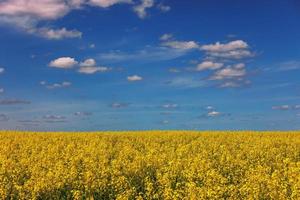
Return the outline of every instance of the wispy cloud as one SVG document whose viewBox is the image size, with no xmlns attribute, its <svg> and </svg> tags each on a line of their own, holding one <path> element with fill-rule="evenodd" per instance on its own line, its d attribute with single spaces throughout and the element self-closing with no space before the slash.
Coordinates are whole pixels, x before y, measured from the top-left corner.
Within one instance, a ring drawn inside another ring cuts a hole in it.
<svg viewBox="0 0 300 200">
<path fill-rule="evenodd" d="M 26 100 L 16 99 L 2 99 L 4 100 L 0 100 L 0 105 L 13 105 L 26 104 L 30 104 L 31 102 Z"/>
<path fill-rule="evenodd" d="M 47 83 L 46 81 L 42 81 L 41 80 L 40 85 L 44 86 L 48 89 L 53 89 L 66 88 L 71 86 L 72 84 L 71 82 L 65 81 L 64 81 L 60 83 L 47 84 Z"/>
<path fill-rule="evenodd" d="M 114 51 L 106 53 L 100 53 L 97 58 L 100 60 L 111 63 L 122 63 L 127 61 L 131 62 L 148 63 L 170 60 L 178 58 L 184 55 L 188 52 L 177 49 L 172 49 L 165 47 L 147 47 L 138 51 L 130 52 Z"/>
<path fill-rule="evenodd" d="M 285 71 L 296 70 L 300 69 L 300 61 L 289 61 L 281 63 L 280 62 L 278 69 L 280 71 Z"/>
<path fill-rule="evenodd" d="M 0 114 L 0 122 L 5 122 L 9 120 L 9 117 L 5 114 Z"/>
</svg>

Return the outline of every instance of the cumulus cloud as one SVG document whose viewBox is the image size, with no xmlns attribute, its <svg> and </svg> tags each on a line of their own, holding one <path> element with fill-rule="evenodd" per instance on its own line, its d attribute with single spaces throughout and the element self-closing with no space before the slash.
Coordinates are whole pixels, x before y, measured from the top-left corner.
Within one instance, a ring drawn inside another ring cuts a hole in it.
<svg viewBox="0 0 300 200">
<path fill-rule="evenodd" d="M 204 45 L 201 48 L 201 49 L 206 51 L 213 52 L 225 52 L 239 49 L 243 49 L 248 48 L 248 44 L 245 42 L 241 40 L 235 40 L 237 41 L 232 41 L 228 43 L 224 44 L 223 44 L 219 42 L 214 43 L 216 44 Z"/>
<path fill-rule="evenodd" d="M 211 61 L 205 61 L 197 65 L 196 69 L 197 71 L 210 70 L 215 70 L 220 68 L 224 66 L 224 64 L 223 63 L 219 63 Z"/>
<path fill-rule="evenodd" d="M 3 93 L 4 93 L 4 88 L 0 88 L 0 94 Z"/>
<path fill-rule="evenodd" d="M 1 67 L 0 68 L 0 74 L 4 73 L 5 69 Z"/>
<path fill-rule="evenodd" d="M 244 63 L 241 63 L 221 69 L 215 72 L 210 78 L 210 80 L 216 80 L 233 79 L 238 79 L 244 77 L 246 74 L 245 64 Z"/>
<path fill-rule="evenodd" d="M 91 67 L 96 65 L 96 61 L 94 59 L 90 58 L 88 59 L 87 59 L 79 64 L 81 65 L 79 66 L 84 67 Z"/>
<path fill-rule="evenodd" d="M 4 100 L 0 100 L 0 105 L 11 105 L 26 104 L 30 104 L 31 102 L 26 100 L 16 99 L 2 99 Z"/>
<path fill-rule="evenodd" d="M 219 58 L 236 59 L 240 59 L 249 57 L 253 56 L 253 53 L 249 51 L 249 46 L 245 41 L 241 40 L 236 40 L 223 44 L 217 41 L 215 44 L 203 45 L 199 48 L 202 50 L 209 56 Z"/>
<path fill-rule="evenodd" d="M 96 61 L 93 59 L 90 58 L 80 63 L 80 69 L 78 71 L 79 73 L 88 74 L 93 74 L 97 72 L 106 72 L 110 70 L 111 68 L 103 66 L 96 66 Z"/>
<path fill-rule="evenodd" d="M 127 80 L 131 82 L 137 81 L 140 81 L 144 79 L 140 76 L 136 75 L 131 75 L 133 76 L 129 76 L 128 75 Z"/>
<path fill-rule="evenodd" d="M 65 69 L 69 69 L 73 67 L 79 63 L 73 58 L 69 57 L 60 57 L 62 58 L 58 58 L 50 62 L 49 65 L 51 67 Z"/>
<path fill-rule="evenodd" d="M 141 0 L 141 3 L 140 4 L 133 7 L 134 13 L 135 11 L 137 15 L 142 19 L 144 19 L 147 15 L 147 14 L 146 10 L 154 6 L 154 0 Z"/>
</svg>

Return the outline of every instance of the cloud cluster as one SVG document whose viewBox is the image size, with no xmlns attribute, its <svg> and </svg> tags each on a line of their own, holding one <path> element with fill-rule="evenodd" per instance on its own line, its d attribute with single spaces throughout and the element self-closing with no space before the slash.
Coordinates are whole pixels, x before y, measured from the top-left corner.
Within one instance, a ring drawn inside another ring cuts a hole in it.
<svg viewBox="0 0 300 200">
<path fill-rule="evenodd" d="M 199 71 L 199 72 L 207 70 L 212 71 L 212 73 L 207 80 L 213 81 L 217 82 L 218 87 L 223 88 L 230 88 L 239 87 L 250 84 L 250 81 L 246 78 L 248 74 L 245 63 L 238 60 L 243 60 L 254 56 L 254 53 L 250 51 L 250 47 L 246 41 L 240 40 L 236 40 L 224 43 L 217 42 L 213 44 L 201 45 L 195 41 L 181 41 L 175 40 L 172 34 L 165 34 L 160 37 L 161 44 L 162 46 L 174 49 L 180 49 L 181 51 L 196 50 L 200 52 L 203 52 L 206 57 L 203 61 L 197 64 L 195 68 L 192 69 L 192 71 Z"/>
<path fill-rule="evenodd" d="M 154 0 L 143 0 L 139 1 L 127 0 L 4 0 L 0 2 L 0 24 L 7 24 L 14 27 L 22 29 L 28 33 L 33 34 L 49 39 L 54 39 L 56 40 L 66 38 L 79 38 L 83 35 L 80 31 L 76 30 L 68 30 L 64 27 L 56 29 L 54 29 L 49 26 L 40 26 L 41 22 L 49 21 L 53 21 L 61 18 L 65 16 L 73 10 L 77 10 L 82 9 L 87 6 L 95 7 L 106 8 L 113 6 L 117 4 L 132 4 L 134 12 L 141 18 L 145 18 L 147 14 L 146 10 L 154 6 L 155 4 Z M 164 12 L 169 11 L 171 7 L 158 3 L 157 8 Z"/>
<path fill-rule="evenodd" d="M 71 57 L 60 57 L 50 62 L 49 65 L 50 67 L 64 69 L 71 69 L 75 67 L 79 67 L 78 72 L 84 74 L 94 74 L 98 72 L 106 72 L 110 70 L 111 70 L 111 68 L 103 66 L 97 66 L 96 62 L 94 59 L 90 58 L 85 60 L 81 62 L 80 63 L 73 58 Z"/>
</svg>

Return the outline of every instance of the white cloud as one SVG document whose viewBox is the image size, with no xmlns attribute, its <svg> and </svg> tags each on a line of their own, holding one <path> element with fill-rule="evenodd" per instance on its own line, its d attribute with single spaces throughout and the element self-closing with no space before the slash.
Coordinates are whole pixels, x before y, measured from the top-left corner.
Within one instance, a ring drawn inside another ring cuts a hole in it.
<svg viewBox="0 0 300 200">
<path fill-rule="evenodd" d="M 292 108 L 290 105 L 281 105 L 279 106 L 273 106 L 272 109 L 275 110 L 288 110 Z"/>
<path fill-rule="evenodd" d="M 78 64 L 78 63 L 74 58 L 68 57 L 60 57 L 62 58 L 58 58 L 50 62 L 49 65 L 51 67 L 66 69 L 69 69 Z"/>
<path fill-rule="evenodd" d="M 221 113 L 216 111 L 211 111 L 207 113 L 207 116 L 210 117 L 216 117 L 221 115 Z"/>
<path fill-rule="evenodd" d="M 171 7 L 167 5 L 165 5 L 161 3 L 160 2 L 157 6 L 158 9 L 163 12 L 167 12 L 171 10 Z"/>
<path fill-rule="evenodd" d="M 69 7 L 64 1 L 60 0 L 8 0 L 6 1 L 2 1 L 0 4 L 0 13 L 1 15 L 14 16 L 30 16 L 35 17 L 39 19 L 56 19 L 65 15 L 70 9 Z"/>
<path fill-rule="evenodd" d="M 115 5 L 115 4 L 124 3 L 130 4 L 133 3 L 132 0 L 90 0 L 89 3 L 91 5 L 97 6 L 105 8 Z"/>
<path fill-rule="evenodd" d="M 131 75 L 133 76 L 129 76 L 128 75 L 127 80 L 132 82 L 136 81 L 140 81 L 144 79 L 140 76 L 136 75 Z"/>
<path fill-rule="evenodd" d="M 176 77 L 164 83 L 166 84 L 166 85 L 174 87 L 185 88 L 197 88 L 206 86 L 208 84 L 204 81 L 195 79 L 194 77 L 188 77 L 178 76 L 180 77 Z"/>
<path fill-rule="evenodd" d="M 53 89 L 66 88 L 71 86 L 73 84 L 70 82 L 66 81 L 60 82 L 62 83 L 58 83 L 48 84 L 48 86 L 46 81 L 41 81 L 40 83 L 41 85 L 46 87 L 48 89 Z"/>
<path fill-rule="evenodd" d="M 205 51 L 208 56 L 215 57 L 231 59 L 240 59 L 250 57 L 254 55 L 253 53 L 248 50 L 249 48 L 249 46 L 245 41 L 241 40 L 236 40 L 223 44 L 217 41 L 215 44 L 203 45 L 199 48 L 204 51 Z"/>
<path fill-rule="evenodd" d="M 0 74 L 4 73 L 5 69 L 0 67 Z"/>
<path fill-rule="evenodd" d="M 300 105 L 289 105 L 285 104 L 287 105 L 272 106 L 272 109 L 275 110 L 296 110 L 300 109 Z"/>
<path fill-rule="evenodd" d="M 66 122 L 66 118 L 65 116 L 57 115 L 48 115 L 50 114 L 43 116 L 43 120 L 44 118 L 45 122 L 50 123 L 55 123 Z"/>
<path fill-rule="evenodd" d="M 90 112 L 85 112 L 77 111 L 79 112 L 75 112 L 74 115 L 77 116 L 82 116 L 83 117 L 90 116 L 93 114 Z"/>
<path fill-rule="evenodd" d="M 199 45 L 194 41 L 165 41 L 167 42 L 163 42 L 162 45 L 168 47 L 176 49 L 185 50 L 198 49 L 199 47 Z"/>
<path fill-rule="evenodd" d="M 222 83 L 221 83 L 219 87 L 222 88 L 234 88 L 239 87 L 242 85 L 238 82 L 230 81 L 226 81 Z"/>
<path fill-rule="evenodd" d="M 112 63 L 117 63 L 127 61 L 131 61 L 144 63 L 151 62 L 170 60 L 180 57 L 186 54 L 187 52 L 188 51 L 183 51 L 179 49 L 175 49 L 164 47 L 145 47 L 147 48 L 143 49 L 133 52 L 128 53 L 119 51 L 115 51 L 106 53 L 102 53 L 98 55 L 98 59 L 104 61 Z"/>
<path fill-rule="evenodd" d="M 154 0 L 141 0 L 141 4 L 134 6 L 133 9 L 141 19 L 144 19 L 147 15 L 146 9 L 150 8 L 154 6 Z"/>
<path fill-rule="evenodd" d="M 206 51 L 213 52 L 224 52 L 231 51 L 239 49 L 244 49 L 248 48 L 248 44 L 245 42 L 241 40 L 235 40 L 237 41 L 232 41 L 228 43 L 224 44 L 223 44 L 219 42 L 214 43 L 216 44 L 205 45 L 201 46 L 201 49 Z"/>
<path fill-rule="evenodd" d="M 123 108 L 128 107 L 129 104 L 127 103 L 121 103 L 115 102 L 111 104 L 110 107 L 115 108 Z"/>
<path fill-rule="evenodd" d="M 80 69 L 78 71 L 79 73 L 88 74 L 93 74 L 97 72 L 106 72 L 110 70 L 111 68 L 103 66 L 96 66 L 96 61 L 94 59 L 90 58 L 80 63 Z"/>
<path fill-rule="evenodd" d="M 215 108 L 212 106 L 206 106 L 206 109 L 209 110 L 213 110 Z"/>
<path fill-rule="evenodd" d="M 245 64 L 244 63 L 241 63 L 221 69 L 215 72 L 209 79 L 212 80 L 217 80 L 232 79 L 236 79 L 244 77 L 246 74 Z"/>
<path fill-rule="evenodd" d="M 34 34 L 50 39 L 77 38 L 81 37 L 82 33 L 76 30 L 68 30 L 64 28 L 58 29 L 52 29 L 48 27 L 39 27 L 40 22 L 47 21 L 53 21 L 62 18 L 73 10 L 78 9 L 83 9 L 86 5 L 97 7 L 107 8 L 114 5 L 123 3 L 127 4 L 131 4 L 135 3 L 131 0 L 6 0 L 4 1 L 0 1 L 0 23 L 5 24 L 19 28 L 23 29 L 26 33 Z M 146 9 L 151 8 L 154 4 L 154 0 L 142 0 L 141 4 L 134 6 L 134 10 L 140 18 L 144 18 L 147 16 Z M 165 6 L 160 8 L 163 10 L 167 10 L 169 7 Z"/>
<path fill-rule="evenodd" d="M 37 34 L 42 37 L 49 39 L 58 40 L 66 38 L 80 38 L 82 37 L 82 33 L 76 30 L 67 30 L 66 28 L 56 29 L 52 29 L 44 27 L 45 28 L 39 28 L 30 30 L 33 31 L 31 32 Z"/>
<path fill-rule="evenodd" d="M 92 66 L 89 66 L 85 67 L 79 67 L 81 68 L 77 71 L 80 73 L 87 74 L 93 74 L 97 72 L 106 72 L 110 70 L 110 68 L 106 67 L 98 67 Z"/>
<path fill-rule="evenodd" d="M 211 61 L 205 61 L 197 65 L 196 69 L 197 71 L 208 70 L 215 70 L 220 68 L 224 66 L 224 64 L 223 63 L 219 63 Z"/>
<path fill-rule="evenodd" d="M 40 85 L 46 85 L 48 83 L 45 81 L 40 81 Z"/>
<path fill-rule="evenodd" d="M 208 55 L 212 57 L 224 58 L 229 59 L 241 59 L 251 57 L 255 56 L 254 55 L 254 54 L 248 50 L 233 50 L 235 51 L 221 52 L 209 52 Z"/>
<path fill-rule="evenodd" d="M 90 48 L 92 49 L 96 47 L 96 45 L 94 44 L 90 44 L 89 47 Z"/>
<path fill-rule="evenodd" d="M 170 103 L 162 105 L 163 108 L 167 109 L 171 109 L 178 108 L 178 104 Z"/>
<path fill-rule="evenodd" d="M 169 40 L 173 38 L 173 35 L 171 34 L 163 34 L 160 38 L 161 41 L 165 41 Z"/>
<path fill-rule="evenodd" d="M 287 61 L 289 62 L 284 62 L 280 64 L 279 65 L 279 66 L 278 70 L 281 71 L 285 71 L 296 70 L 300 69 L 300 61 Z"/>
<path fill-rule="evenodd" d="M 88 59 L 87 59 L 79 64 L 81 65 L 79 66 L 84 67 L 92 67 L 96 65 L 96 61 L 94 59 L 90 58 Z"/>
<path fill-rule="evenodd" d="M 168 71 L 172 73 L 177 73 L 181 72 L 179 69 L 175 68 L 170 68 Z"/>
<path fill-rule="evenodd" d="M 3 93 L 4 93 L 4 88 L 0 88 L 0 94 Z"/>
</svg>

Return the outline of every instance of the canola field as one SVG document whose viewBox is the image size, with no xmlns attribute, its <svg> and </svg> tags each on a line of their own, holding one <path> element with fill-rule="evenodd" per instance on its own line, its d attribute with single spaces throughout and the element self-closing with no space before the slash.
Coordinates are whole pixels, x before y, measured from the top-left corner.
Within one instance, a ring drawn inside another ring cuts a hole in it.
<svg viewBox="0 0 300 200">
<path fill-rule="evenodd" d="M 181 131 L 153 131 L 131 132 L 59 133 L 25 132 L 1 131 L 0 136 L 0 199 L 143 199 L 235 199 L 300 199 L 300 132 L 203 132 Z"/>
</svg>

